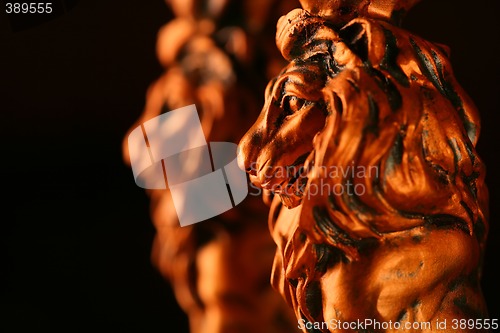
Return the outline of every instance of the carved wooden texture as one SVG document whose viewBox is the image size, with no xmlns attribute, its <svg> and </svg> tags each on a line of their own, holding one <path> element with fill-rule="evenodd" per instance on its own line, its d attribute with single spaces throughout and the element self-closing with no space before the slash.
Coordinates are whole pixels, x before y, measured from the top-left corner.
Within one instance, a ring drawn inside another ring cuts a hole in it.
<svg viewBox="0 0 500 333">
<path fill-rule="evenodd" d="M 301 5 L 309 11 L 297 9 L 279 20 L 276 42 L 288 64 L 268 85 L 264 107 L 257 121 L 240 142 L 241 153 L 239 157 L 254 183 L 276 193 L 269 219 L 272 235 L 278 246 L 272 275 L 273 283 L 294 309 L 297 319 L 312 323 L 373 319 L 382 322 L 420 322 L 469 318 L 487 318 L 487 313 L 480 287 L 481 265 L 488 228 L 488 193 L 484 182 L 485 168 L 475 149 L 480 130 L 478 113 L 473 103 L 457 82 L 452 72 L 447 47 L 432 43 L 396 26 L 393 9 L 409 9 L 416 1 L 303 1 Z M 365 190 L 348 193 L 349 186 Z M 434 324 L 428 331 L 441 332 Z M 335 331 L 324 327 L 321 332 Z"/>
</svg>

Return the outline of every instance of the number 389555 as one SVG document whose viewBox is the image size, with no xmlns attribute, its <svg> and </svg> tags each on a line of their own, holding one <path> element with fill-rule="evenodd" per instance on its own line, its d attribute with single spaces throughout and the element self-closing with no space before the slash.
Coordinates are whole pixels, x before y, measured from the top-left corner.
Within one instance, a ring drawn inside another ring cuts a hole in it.
<svg viewBox="0 0 500 333">
<path fill-rule="evenodd" d="M 17 14 L 21 13 L 25 14 L 29 13 L 33 14 L 37 13 L 40 14 L 44 14 L 44 13 L 48 14 L 52 13 L 52 2 L 44 3 L 15 3 L 6 3 L 5 9 L 7 14 Z"/>
</svg>

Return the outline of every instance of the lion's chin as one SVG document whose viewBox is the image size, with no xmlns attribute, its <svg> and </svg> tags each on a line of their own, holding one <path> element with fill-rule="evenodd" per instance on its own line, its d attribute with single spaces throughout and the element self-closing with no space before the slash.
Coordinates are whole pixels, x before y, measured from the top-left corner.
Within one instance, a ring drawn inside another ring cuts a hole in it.
<svg viewBox="0 0 500 333">
<path fill-rule="evenodd" d="M 284 206 L 290 209 L 294 208 L 300 205 L 302 202 L 306 186 L 308 178 L 306 177 L 297 177 L 296 179 L 292 179 L 284 191 L 277 193 L 279 196 L 281 201 Z"/>
<path fill-rule="evenodd" d="M 299 197 L 295 195 L 279 194 L 280 199 L 283 205 L 289 209 L 295 208 L 296 207 L 300 205 L 302 201 L 302 197 Z"/>
</svg>

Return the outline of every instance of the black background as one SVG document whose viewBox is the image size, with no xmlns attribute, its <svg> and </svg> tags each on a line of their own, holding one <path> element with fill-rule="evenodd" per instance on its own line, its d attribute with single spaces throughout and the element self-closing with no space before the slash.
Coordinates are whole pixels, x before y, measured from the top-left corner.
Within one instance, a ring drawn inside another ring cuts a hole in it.
<svg viewBox="0 0 500 333">
<path fill-rule="evenodd" d="M 148 85 L 160 75 L 162 70 L 155 57 L 156 32 L 172 16 L 163 1 L 121 1 L 75 0 L 63 3 L 63 11 L 48 21 L 30 25 L 8 20 L 2 5 L 0 16 L 0 129 L 2 196 L 0 219 L 1 261 L 0 332 L 22 332 L 32 330 L 94 331 L 101 328 L 111 332 L 183 332 L 187 326 L 186 318 L 174 302 L 171 290 L 150 263 L 150 249 L 154 231 L 148 216 L 148 201 L 143 191 L 134 185 L 131 171 L 121 161 L 121 142 L 126 131 L 141 114 Z M 491 227 L 483 281 L 484 292 L 488 302 L 491 318 L 500 318 L 499 289 L 497 284 L 500 274 L 494 270 L 498 262 L 500 231 L 498 223 L 500 172 L 496 170 L 499 133 L 497 122 L 499 87 L 499 1 L 481 0 L 472 1 L 425 0 L 409 14 L 404 26 L 428 39 L 449 45 L 452 51 L 452 62 L 459 81 L 477 104 L 483 118 L 483 129 L 478 149 L 488 167 L 487 183 L 490 189 Z"/>
</svg>

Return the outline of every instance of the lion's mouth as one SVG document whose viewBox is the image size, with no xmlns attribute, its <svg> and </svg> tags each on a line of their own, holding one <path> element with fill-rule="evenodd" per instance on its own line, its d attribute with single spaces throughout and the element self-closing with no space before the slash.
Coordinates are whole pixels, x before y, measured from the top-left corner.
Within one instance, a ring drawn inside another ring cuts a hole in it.
<svg viewBox="0 0 500 333">
<path fill-rule="evenodd" d="M 285 206 L 289 208 L 293 208 L 301 204 L 306 185 L 308 180 L 306 176 L 300 176 L 294 180 L 290 180 L 287 184 L 284 192 L 276 193 L 279 195 L 282 202 Z"/>
<path fill-rule="evenodd" d="M 281 181 L 276 182 L 276 178 L 269 179 L 269 181 L 261 185 L 265 189 L 269 190 L 274 194 L 279 196 L 283 204 L 284 205 L 289 208 L 293 208 L 297 206 L 302 202 L 303 194 L 304 194 L 308 179 L 307 175 L 308 171 L 306 168 L 306 161 L 310 153 L 308 152 L 298 157 L 292 164 L 285 167 L 286 173 L 286 177 Z M 276 168 L 273 175 L 276 175 L 280 169 Z"/>
</svg>

